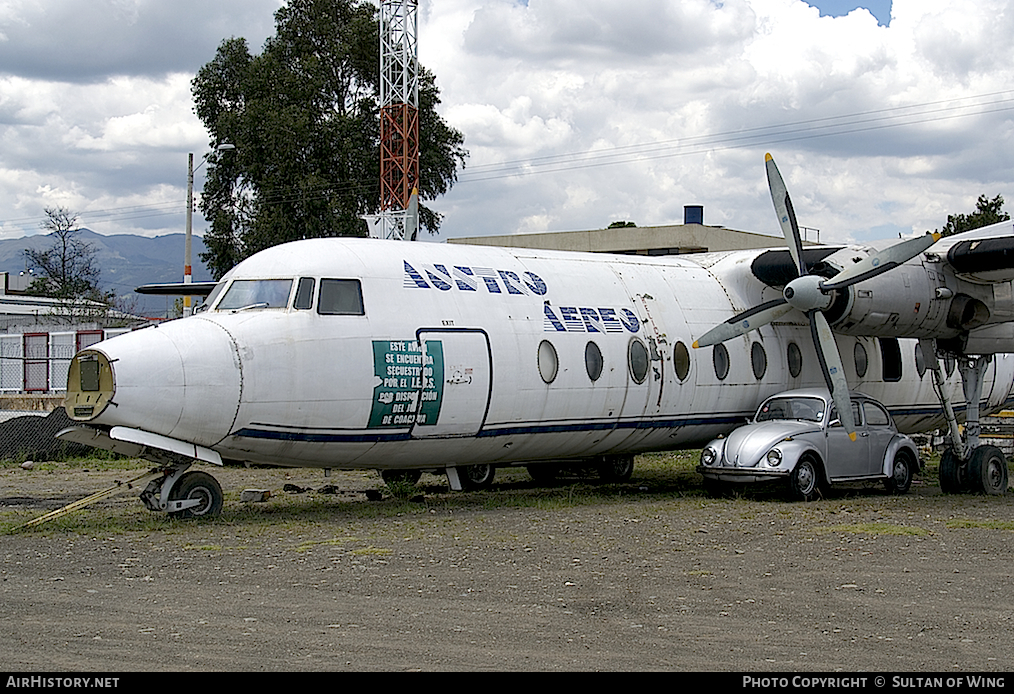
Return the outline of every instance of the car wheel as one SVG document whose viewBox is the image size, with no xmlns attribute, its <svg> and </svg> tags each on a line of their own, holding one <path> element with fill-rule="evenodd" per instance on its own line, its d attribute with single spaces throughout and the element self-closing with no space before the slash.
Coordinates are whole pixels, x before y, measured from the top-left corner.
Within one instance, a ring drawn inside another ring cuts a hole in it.
<svg viewBox="0 0 1014 694">
<path fill-rule="evenodd" d="M 822 496 L 823 478 L 822 468 L 814 458 L 808 456 L 801 459 L 789 477 L 789 486 L 791 494 L 796 499 L 809 502 Z"/>
<path fill-rule="evenodd" d="M 892 475 L 885 480 L 885 487 L 890 494 L 905 494 L 909 489 L 913 480 L 914 469 L 910 454 L 906 451 L 900 451 L 895 455 L 892 467 Z"/>
<path fill-rule="evenodd" d="M 972 453 L 968 466 L 969 482 L 974 492 L 990 495 L 999 495 L 1006 492 L 1008 484 L 1008 472 L 1006 460 L 1003 453 L 998 448 L 991 446 L 979 446 Z"/>
</svg>

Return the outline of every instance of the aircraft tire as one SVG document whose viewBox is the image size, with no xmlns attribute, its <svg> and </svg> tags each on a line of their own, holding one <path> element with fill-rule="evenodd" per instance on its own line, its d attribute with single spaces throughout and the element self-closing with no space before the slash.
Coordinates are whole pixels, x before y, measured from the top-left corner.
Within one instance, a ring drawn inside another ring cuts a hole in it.
<svg viewBox="0 0 1014 694">
<path fill-rule="evenodd" d="M 997 447 L 985 445 L 976 448 L 972 453 L 968 466 L 969 481 L 973 492 L 989 495 L 1000 495 L 1006 492 L 1008 484 L 1008 468 L 1004 454 Z"/>
<path fill-rule="evenodd" d="M 479 465 L 461 466 L 457 468 L 458 474 L 464 491 L 475 491 L 487 489 L 492 485 L 495 475 L 496 467 L 490 464 L 477 464 Z"/>
<path fill-rule="evenodd" d="M 180 519 L 205 517 L 210 518 L 217 517 L 221 512 L 223 505 L 223 493 L 220 485 L 216 479 L 209 474 L 199 471 L 190 471 L 180 477 L 169 496 L 170 500 L 201 499 L 201 505 L 168 514 Z"/>
<path fill-rule="evenodd" d="M 402 484 L 413 485 L 417 484 L 421 477 L 422 470 L 408 470 L 400 469 L 392 470 L 388 469 L 379 471 L 382 479 L 387 486 Z"/>
<path fill-rule="evenodd" d="M 948 448 L 941 456 L 939 472 L 940 486 L 942 493 L 947 494 L 954 494 L 963 492 L 966 488 L 966 481 L 963 476 L 967 469 L 962 467 L 962 462 L 960 458 L 952 449 Z"/>
<path fill-rule="evenodd" d="M 631 455 L 622 455 L 618 456 L 605 456 L 598 466 L 598 473 L 601 480 L 608 483 L 620 483 L 628 481 L 632 475 L 634 467 L 634 457 Z"/>
<path fill-rule="evenodd" d="M 810 455 L 806 455 L 799 462 L 789 477 L 789 490 L 794 499 L 809 502 L 815 500 L 823 495 L 823 473 L 821 464 Z"/>
<path fill-rule="evenodd" d="M 912 482 L 914 471 L 914 464 L 911 459 L 911 455 L 907 450 L 902 450 L 896 453 L 893 463 L 892 470 L 892 476 L 884 480 L 884 484 L 888 493 L 899 495 L 907 493 L 909 490 Z"/>
</svg>

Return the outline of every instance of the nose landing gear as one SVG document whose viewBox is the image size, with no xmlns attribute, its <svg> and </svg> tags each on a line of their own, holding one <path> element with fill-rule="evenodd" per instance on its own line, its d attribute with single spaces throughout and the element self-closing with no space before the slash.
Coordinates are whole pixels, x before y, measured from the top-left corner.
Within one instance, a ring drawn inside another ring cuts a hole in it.
<svg viewBox="0 0 1014 694">
<path fill-rule="evenodd" d="M 162 476 L 151 481 L 140 496 L 142 501 L 149 510 L 166 512 L 171 516 L 179 518 L 216 517 L 220 514 L 223 506 L 223 493 L 220 485 L 214 477 L 202 471 L 187 471 L 192 463 L 186 462 L 176 464 L 165 469 Z"/>
</svg>

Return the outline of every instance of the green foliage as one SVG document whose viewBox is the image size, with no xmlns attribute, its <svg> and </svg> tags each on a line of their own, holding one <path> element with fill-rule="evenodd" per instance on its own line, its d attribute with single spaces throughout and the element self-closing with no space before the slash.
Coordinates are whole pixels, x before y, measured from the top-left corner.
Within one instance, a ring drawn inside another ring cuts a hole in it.
<svg viewBox="0 0 1014 694">
<path fill-rule="evenodd" d="M 636 228 L 636 223 L 629 221 L 615 221 L 610 224 L 607 228 L 609 229 L 620 228 Z"/>
<path fill-rule="evenodd" d="M 252 55 L 242 37 L 223 40 L 214 59 L 199 71 L 192 84 L 196 112 L 210 133 L 212 144 L 231 143 L 236 150 L 210 154 L 201 208 L 211 225 L 204 238 L 208 251 L 201 256 L 217 279 L 246 256 L 273 245 L 302 238 L 366 235 L 361 215 L 375 213 L 380 203 L 379 164 L 379 26 L 374 5 L 361 0 L 291 0 L 275 14 L 276 31 L 259 55 Z M 432 74 L 420 68 L 420 199 L 429 200 L 448 191 L 467 156 L 461 134 L 447 125 L 436 112 L 440 96 Z M 433 233 L 439 229 L 440 215 L 420 205 L 420 224 Z"/>
<path fill-rule="evenodd" d="M 998 195 L 991 200 L 984 195 L 980 195 L 977 202 L 975 211 L 970 214 L 948 215 L 947 223 L 940 232 L 943 236 L 947 236 L 1010 220 L 1010 215 L 1002 210 L 1004 203 L 1002 196 Z"/>
</svg>

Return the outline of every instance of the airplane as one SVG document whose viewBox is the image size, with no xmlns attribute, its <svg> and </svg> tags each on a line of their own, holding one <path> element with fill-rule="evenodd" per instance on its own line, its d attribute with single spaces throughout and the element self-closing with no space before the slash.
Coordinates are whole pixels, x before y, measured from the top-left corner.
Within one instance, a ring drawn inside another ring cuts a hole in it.
<svg viewBox="0 0 1014 694">
<path fill-rule="evenodd" d="M 627 480 L 637 453 L 699 446 L 747 421 L 763 398 L 786 389 L 826 385 L 847 419 L 849 386 L 884 402 L 903 432 L 947 426 L 951 443 L 941 462 L 941 485 L 946 492 L 1004 493 L 1008 480 L 1006 459 L 997 448 L 980 444 L 978 417 L 1014 401 L 1014 228 L 1009 222 L 942 239 L 933 234 L 890 245 L 803 245 L 785 185 L 770 154 L 766 165 L 772 199 L 789 248 L 653 257 L 464 246 L 356 238 L 309 239 L 268 248 L 239 263 L 217 283 L 147 286 L 138 292 L 206 294 L 202 312 L 105 340 L 78 353 L 71 362 L 65 408 L 75 425 L 59 433 L 59 438 L 154 461 L 162 472 L 140 495 L 147 508 L 185 517 L 218 515 L 223 507 L 222 489 L 214 477 L 191 465 L 241 463 L 332 469 L 378 469 L 385 481 L 416 481 L 423 470 L 443 471 L 452 490 L 487 488 L 499 467 L 525 465 L 536 480 L 569 463 L 595 468 L 607 480 Z"/>
</svg>

